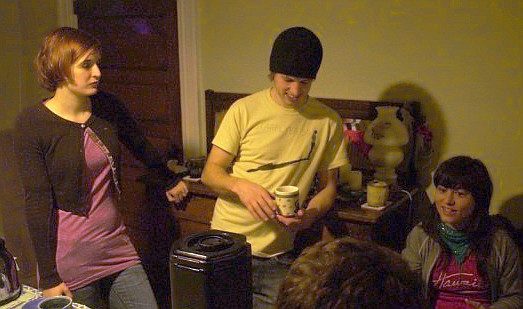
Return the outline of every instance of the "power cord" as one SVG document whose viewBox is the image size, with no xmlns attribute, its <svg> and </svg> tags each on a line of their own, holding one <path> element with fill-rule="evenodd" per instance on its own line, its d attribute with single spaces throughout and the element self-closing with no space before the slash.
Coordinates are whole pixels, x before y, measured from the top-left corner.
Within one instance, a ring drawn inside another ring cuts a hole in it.
<svg viewBox="0 0 523 309">
<path fill-rule="evenodd" d="M 409 198 L 408 209 L 408 219 L 409 229 L 412 225 L 413 221 L 413 198 L 411 193 L 407 190 L 402 189 L 399 191 L 405 193 L 408 197 Z"/>
</svg>

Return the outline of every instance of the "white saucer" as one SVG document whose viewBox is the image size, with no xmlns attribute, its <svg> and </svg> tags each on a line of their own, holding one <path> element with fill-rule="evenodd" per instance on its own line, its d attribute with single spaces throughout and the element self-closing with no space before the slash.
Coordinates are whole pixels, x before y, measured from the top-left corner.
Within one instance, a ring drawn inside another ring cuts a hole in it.
<svg viewBox="0 0 523 309">
<path fill-rule="evenodd" d="M 385 205 L 384 206 L 376 207 L 370 206 L 366 203 L 362 204 L 361 207 L 361 208 L 366 209 L 379 211 L 383 210 L 392 204 L 391 203 L 390 201 L 387 201 Z"/>
</svg>

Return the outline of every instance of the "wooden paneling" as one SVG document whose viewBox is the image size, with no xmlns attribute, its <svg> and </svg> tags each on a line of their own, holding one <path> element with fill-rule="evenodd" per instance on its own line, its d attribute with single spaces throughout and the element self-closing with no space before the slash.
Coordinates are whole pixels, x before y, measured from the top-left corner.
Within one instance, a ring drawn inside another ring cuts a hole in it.
<svg viewBox="0 0 523 309">
<path fill-rule="evenodd" d="M 123 69 L 165 71 L 169 70 L 169 59 L 170 53 L 167 38 L 173 36 L 172 30 L 169 29 L 170 23 L 168 19 L 164 17 L 138 17 L 132 16 L 100 17 L 96 16 L 82 19 L 82 29 L 96 36 L 100 41 L 103 47 L 109 47 L 102 49 L 103 57 L 101 69 Z"/>
<path fill-rule="evenodd" d="M 101 16 L 105 17 L 110 16 L 147 16 L 164 15 L 170 12 L 174 12 L 176 5 L 175 1 L 155 0 L 75 0 L 74 2 L 76 14 L 84 16 Z"/>
<path fill-rule="evenodd" d="M 181 118 L 180 105 L 176 5 L 175 0 L 74 0 L 79 28 L 93 34 L 102 44 L 102 58 L 100 67 L 102 72 L 101 89 L 120 97 L 151 143 L 169 157 L 174 157 L 177 149 L 179 160 L 182 149 Z M 161 308 L 168 308 L 169 298 L 168 251 L 177 232 L 174 218 L 165 204 L 164 192 L 150 188 L 136 181 L 136 177 L 143 175 L 145 171 L 140 163 L 123 147 L 122 169 L 123 195 L 121 200 L 122 212 L 151 281 Z"/>
<path fill-rule="evenodd" d="M 168 123 L 172 120 L 167 87 L 164 85 L 150 85 L 128 84 L 112 84 L 106 82 L 105 85 L 111 89 L 113 94 L 121 98 L 129 111 L 134 115 L 136 120 L 146 120 L 164 123 Z"/>
<path fill-rule="evenodd" d="M 102 49 L 101 72 L 102 70 L 101 89 L 115 94 L 123 101 L 149 137 L 168 139 L 172 146 L 166 149 L 182 149 L 181 118 L 179 86 L 179 75 L 176 12 L 176 2 L 172 0 L 107 0 L 101 1 L 83 0 L 75 2 L 75 12 L 78 16 L 79 28 L 93 34 L 101 43 Z"/>
</svg>

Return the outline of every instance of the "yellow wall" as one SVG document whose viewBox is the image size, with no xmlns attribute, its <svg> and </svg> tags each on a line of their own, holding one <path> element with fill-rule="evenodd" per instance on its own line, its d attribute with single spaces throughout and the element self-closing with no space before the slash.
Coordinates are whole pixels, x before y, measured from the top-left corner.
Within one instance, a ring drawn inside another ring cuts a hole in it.
<svg viewBox="0 0 523 309">
<path fill-rule="evenodd" d="M 55 1 L 25 0 L 12 0 L 8 1 L 0 1 L 0 55 L 0 142 L 0 160 L 5 155 L 11 146 L 9 142 L 15 117 L 24 107 L 35 103 L 47 94 L 40 89 L 36 81 L 32 63 L 44 34 L 57 26 L 57 6 Z M 3 233 L 3 221 L 7 220 L 7 214 L 2 213 L 2 209 L 8 209 L 12 207 L 21 207 L 21 193 L 18 186 L 8 187 L 14 183 L 8 180 L 17 177 L 17 171 L 14 162 L 2 162 L 7 168 L 2 170 L 2 185 L 0 189 L 0 237 Z"/>
<path fill-rule="evenodd" d="M 272 42 L 277 34 L 287 27 L 299 25 L 308 27 L 318 34 L 324 46 L 324 60 L 311 94 L 315 96 L 360 99 L 419 100 L 434 132 L 439 161 L 458 154 L 469 154 L 482 160 L 490 170 L 495 186 L 492 211 L 507 214 L 517 226 L 523 227 L 523 141 L 520 121 L 523 117 L 523 6 L 519 0 L 504 1 L 470 0 L 466 1 L 310 0 L 266 0 L 262 1 L 242 0 L 200 0 L 199 8 L 201 39 L 201 74 L 203 89 L 237 92 L 252 92 L 270 85 L 267 79 L 269 56 Z"/>
<path fill-rule="evenodd" d="M 0 75 L 0 105 L 2 109 L 0 116 L 0 130 L 11 128 L 15 117 L 23 107 L 33 104 L 45 94 L 40 88 L 37 83 L 32 63 L 44 34 L 57 26 L 57 7 L 55 1 L 23 0 L 5 1 L 0 2 L 0 41 L 3 42 L 0 51 L 1 66 Z"/>
</svg>

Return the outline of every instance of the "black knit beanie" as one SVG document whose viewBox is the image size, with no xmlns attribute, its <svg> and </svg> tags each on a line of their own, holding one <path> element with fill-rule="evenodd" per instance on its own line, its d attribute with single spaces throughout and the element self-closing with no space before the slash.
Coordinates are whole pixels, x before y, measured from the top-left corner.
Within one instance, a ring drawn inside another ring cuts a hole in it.
<svg viewBox="0 0 523 309">
<path fill-rule="evenodd" d="M 303 78 L 315 78 L 320 66 L 322 59 L 322 46 L 318 37 L 311 31 L 303 27 L 295 27 L 284 30 L 275 40 L 272 49 L 270 59 L 270 71 L 274 73 L 280 73 L 291 76 Z"/>
</svg>

